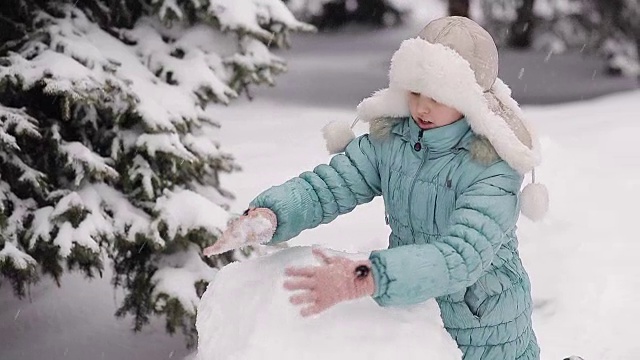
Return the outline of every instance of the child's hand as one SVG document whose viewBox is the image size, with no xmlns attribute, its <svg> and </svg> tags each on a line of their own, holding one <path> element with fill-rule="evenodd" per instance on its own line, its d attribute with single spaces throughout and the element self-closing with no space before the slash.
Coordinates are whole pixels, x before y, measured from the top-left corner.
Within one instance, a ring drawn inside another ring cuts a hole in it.
<svg viewBox="0 0 640 360">
<path fill-rule="evenodd" d="M 203 250 L 203 255 L 208 256 L 215 255 L 249 245 L 263 244 L 271 240 L 277 226 L 277 219 L 275 213 L 267 208 L 251 208 L 244 215 L 232 220 L 227 224 L 227 228 L 212 246 L 208 247 Z"/>
<path fill-rule="evenodd" d="M 290 302 L 295 305 L 308 305 L 301 310 L 302 317 L 317 314 L 340 302 L 355 299 L 374 294 L 375 286 L 371 271 L 371 264 L 369 260 L 355 261 L 342 257 L 329 257 L 322 250 L 315 248 L 312 253 L 321 260 L 323 265 L 314 267 L 294 268 L 287 268 L 284 273 L 290 278 L 283 284 L 286 290 L 304 290 L 290 297 Z"/>
</svg>

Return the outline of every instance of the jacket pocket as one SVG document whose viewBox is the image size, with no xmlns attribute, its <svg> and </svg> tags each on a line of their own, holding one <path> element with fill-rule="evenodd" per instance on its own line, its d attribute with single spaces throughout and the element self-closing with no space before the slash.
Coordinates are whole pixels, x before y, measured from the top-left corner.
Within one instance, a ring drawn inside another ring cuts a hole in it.
<svg viewBox="0 0 640 360">
<path fill-rule="evenodd" d="M 433 212 L 434 216 L 434 229 L 436 233 L 442 235 L 446 232 L 449 225 L 449 221 L 451 214 L 455 208 L 455 192 L 448 188 L 440 186 L 436 186 L 436 194 Z"/>
</svg>

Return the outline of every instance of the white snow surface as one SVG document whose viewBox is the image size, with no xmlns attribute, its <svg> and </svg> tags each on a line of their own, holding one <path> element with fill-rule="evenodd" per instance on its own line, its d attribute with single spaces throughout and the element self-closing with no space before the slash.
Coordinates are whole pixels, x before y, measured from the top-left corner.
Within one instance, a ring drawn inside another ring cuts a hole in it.
<svg viewBox="0 0 640 360">
<path fill-rule="evenodd" d="M 534 305 L 534 328 L 541 347 L 541 360 L 557 360 L 576 354 L 586 359 L 632 360 L 640 358 L 640 346 L 636 338 L 640 315 L 637 304 L 640 299 L 640 268 L 636 260 L 640 247 L 637 231 L 637 205 L 640 201 L 640 150 L 635 143 L 640 127 L 640 90 L 587 101 L 550 106 L 524 106 L 525 113 L 537 128 L 542 142 L 543 163 L 536 171 L 537 181 L 546 184 L 550 193 L 550 208 L 547 217 L 539 224 L 522 217 L 519 223 L 520 253 L 532 282 Z M 329 160 L 321 130 L 329 121 L 352 121 L 354 112 L 347 110 L 289 106 L 258 100 L 247 106 L 242 104 L 214 110 L 218 116 L 235 119 L 224 126 L 221 134 L 228 139 L 239 139 L 234 143 L 227 143 L 226 147 L 243 165 L 243 172 L 224 176 L 221 181 L 232 184 L 238 198 L 231 210 L 240 211 L 260 192 Z M 365 252 L 386 247 L 389 231 L 384 222 L 383 199 L 377 198 L 328 224 L 304 232 L 288 243 L 293 246 L 316 244 L 333 249 L 351 252 Z M 375 345 L 363 338 L 358 342 L 347 345 L 341 350 L 368 349 Z M 355 332 L 365 332 L 367 328 L 349 325 L 346 321 L 339 324 Z M 356 135 L 366 131 L 365 125 L 357 124 Z M 270 345 L 258 342 L 249 345 L 264 348 Z M 280 318 L 292 316 L 284 307 Z M 308 339 L 317 335 L 314 331 L 300 337 Z M 307 342 L 301 342 L 294 346 L 305 347 Z M 276 321 L 271 325 L 279 328 L 280 322 Z M 286 336 L 298 336 L 297 330 Z M 416 317 L 417 324 L 425 321 Z M 253 286 L 246 289 L 253 294 Z"/>
<path fill-rule="evenodd" d="M 433 299 L 417 306 L 397 308 L 381 308 L 369 297 L 339 304 L 316 316 L 304 318 L 299 314 L 299 309 L 289 303 L 290 293 L 283 288 L 283 274 L 285 267 L 319 265 L 319 261 L 311 254 L 310 247 L 295 247 L 281 251 L 269 256 L 231 264 L 219 271 L 203 296 L 198 309 L 197 327 L 199 335 L 199 346 L 197 360 L 257 360 L 268 359 L 291 360 L 323 360 L 330 359 L 375 360 L 399 359 L 408 360 L 452 360 L 461 359 L 461 354 L 455 343 L 442 326 L 437 304 Z M 351 254 L 332 252 L 328 254 L 346 256 L 356 259 L 366 258 L 366 254 Z"/>
</svg>

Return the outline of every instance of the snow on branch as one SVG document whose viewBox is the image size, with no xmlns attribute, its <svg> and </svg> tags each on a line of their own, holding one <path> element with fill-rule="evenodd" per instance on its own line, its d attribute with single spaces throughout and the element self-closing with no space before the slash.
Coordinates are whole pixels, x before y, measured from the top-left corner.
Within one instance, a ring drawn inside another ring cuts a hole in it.
<svg viewBox="0 0 640 360">
<path fill-rule="evenodd" d="M 132 242 L 136 240 L 136 235 L 141 235 L 154 241 L 159 242 L 159 234 L 151 228 L 151 216 L 141 209 L 135 206 L 127 196 L 119 191 L 108 185 L 103 183 L 97 183 L 90 186 L 85 187 L 81 193 L 88 197 L 100 199 L 103 213 L 108 215 L 113 227 L 113 232 L 123 237 Z M 98 211 L 97 202 L 95 202 L 96 207 L 91 211 Z"/>
<path fill-rule="evenodd" d="M 207 12 L 218 20 L 223 30 L 239 30 L 253 34 L 258 37 L 264 39 L 272 38 L 273 34 L 262 27 L 266 27 L 270 30 L 277 31 L 284 27 L 297 31 L 313 31 L 314 27 L 296 20 L 293 15 L 282 1 L 278 0 L 210 0 Z"/>
<path fill-rule="evenodd" d="M 6 226 L 1 229 L 1 236 L 4 241 L 5 246 L 0 253 L 0 264 L 9 260 L 18 270 L 24 270 L 28 267 L 37 265 L 35 261 L 25 250 L 18 240 L 24 227 L 24 220 L 27 214 L 31 213 L 36 207 L 36 203 L 31 199 L 21 200 L 12 193 L 9 184 L 0 180 L 0 199 L 2 203 L 0 207 L 4 212 L 6 205 L 10 204 L 12 210 L 5 221 Z"/>
<path fill-rule="evenodd" d="M 67 258 L 71 253 L 72 248 L 74 244 L 85 246 L 95 252 L 99 251 L 99 241 L 98 237 L 100 232 L 107 233 L 110 229 L 105 219 L 98 214 L 93 214 L 92 218 L 86 215 L 92 215 L 90 210 L 85 205 L 85 201 L 90 199 L 84 199 L 76 192 L 70 192 L 58 201 L 50 215 L 50 221 L 58 224 L 58 231 L 56 236 L 53 240 L 53 244 L 60 246 L 60 255 Z"/>
<path fill-rule="evenodd" d="M 152 4 L 156 5 L 160 4 L 158 12 L 159 17 L 163 19 L 183 19 L 183 14 L 182 10 L 175 0 L 152 0 Z"/>
<path fill-rule="evenodd" d="M 19 53 L 13 52 L 6 57 L 6 62 L 12 65 L 0 67 L 0 78 L 19 84 L 23 90 L 42 85 L 45 93 L 67 97 L 74 102 L 86 102 L 108 108 L 114 113 L 122 113 L 130 110 L 138 114 L 149 129 L 155 131 L 175 131 L 176 127 L 183 128 L 189 123 L 206 117 L 202 108 L 210 101 L 227 102 L 238 94 L 227 85 L 232 75 L 222 56 L 229 56 L 238 50 L 231 35 L 224 35 L 207 26 L 168 29 L 152 18 L 142 18 L 133 29 L 120 31 L 121 36 L 127 39 L 126 43 L 92 23 L 80 10 L 65 6 L 66 18 L 54 18 L 44 13 L 40 15 L 48 24 L 42 31 L 46 34 L 44 42 L 32 42 L 25 45 Z M 208 47 L 190 46 L 196 41 L 203 43 L 208 41 Z"/>
<path fill-rule="evenodd" d="M 41 85 L 44 93 L 51 95 L 67 96 L 74 101 L 95 101 L 109 97 L 119 97 L 120 99 L 111 101 L 118 104 L 125 103 L 128 98 L 128 94 L 124 89 L 122 82 L 113 76 L 88 68 L 70 56 L 51 50 L 46 49 L 32 59 L 28 60 L 23 55 L 15 53 L 8 54 L 7 59 L 13 64 L 9 67 L 0 68 L 0 78 L 7 78 L 21 85 L 22 89 L 26 90 Z M 120 91 L 113 91 L 107 95 L 105 89 L 117 87 Z"/>
<path fill-rule="evenodd" d="M 40 139 L 41 135 L 38 129 L 38 121 L 30 115 L 23 109 L 8 107 L 0 104 L 0 162 L 9 167 L 9 173 L 5 173 L 5 178 L 7 178 L 19 175 L 17 181 L 31 185 L 34 191 L 40 192 L 46 176 L 41 172 L 26 164 L 22 157 L 20 146 L 18 144 L 20 138 L 25 137 L 28 139 L 21 139 L 27 142 Z M 4 183 L 1 185 L 7 187 L 5 193 L 12 193 L 8 184 Z"/>
<path fill-rule="evenodd" d="M 251 78 L 252 82 L 259 82 L 264 81 L 271 85 L 275 84 L 271 73 L 272 69 L 276 73 L 282 72 L 286 70 L 286 63 L 283 59 L 271 53 L 265 44 L 253 38 L 244 38 L 240 45 L 243 49 L 243 53 L 237 53 L 225 60 L 226 63 L 233 65 L 241 69 L 245 72 L 252 74 Z"/>
<path fill-rule="evenodd" d="M 33 218 L 32 225 L 29 230 L 27 236 L 29 240 L 29 248 L 33 248 L 38 240 L 49 241 L 51 240 L 51 233 L 53 230 L 54 226 L 51 221 L 54 208 L 50 206 L 46 206 L 38 209 L 33 212 Z"/>
<path fill-rule="evenodd" d="M 143 188 L 138 191 L 143 191 L 147 199 L 153 199 L 155 196 L 155 187 L 159 184 L 160 180 L 157 174 L 153 170 L 149 162 L 140 155 L 136 155 L 133 160 L 133 164 L 132 168 L 129 172 L 129 179 L 132 181 L 139 181 Z"/>
<path fill-rule="evenodd" d="M 169 238 L 173 238 L 177 235 L 185 236 L 188 232 L 203 229 L 212 234 L 219 235 L 226 226 L 229 216 L 226 210 L 199 194 L 189 190 L 180 189 L 175 191 L 165 190 L 164 195 L 158 199 L 154 210 L 158 215 L 154 223 L 158 226 L 165 223 Z"/>
<path fill-rule="evenodd" d="M 34 258 L 24 252 L 17 247 L 11 242 L 5 242 L 4 247 L 0 252 L 0 263 L 10 260 L 14 266 L 18 269 L 27 269 L 28 266 L 35 266 L 36 262 Z"/>
<path fill-rule="evenodd" d="M 135 28 L 127 32 L 127 36 L 136 43 L 136 54 L 139 58 L 134 61 L 137 72 L 129 62 L 122 70 L 132 82 L 133 86 L 154 87 L 153 91 L 146 93 L 150 97 L 157 97 L 155 103 L 165 109 L 183 112 L 187 118 L 197 118 L 201 113 L 188 113 L 187 104 L 192 108 L 205 93 L 212 93 L 208 97 L 227 104 L 231 98 L 236 97 L 237 93 L 225 84 L 231 76 L 223 65 L 220 54 L 235 51 L 232 39 L 204 25 L 191 28 L 183 28 L 178 25 L 166 30 L 157 20 L 147 18 L 138 22 Z M 146 73 L 151 82 L 143 81 L 146 76 L 139 76 Z M 207 41 L 209 46 L 194 46 Z M 141 69 L 141 61 L 146 65 L 147 69 Z M 158 84 L 158 79 L 162 80 L 165 84 Z M 145 92 L 135 91 L 140 95 Z M 191 97 L 184 97 L 190 93 Z"/>
<path fill-rule="evenodd" d="M 144 134 L 139 136 L 135 146 L 146 150 L 149 155 L 155 156 L 157 152 L 160 152 L 173 155 L 186 161 L 193 161 L 197 160 L 196 156 L 187 149 L 181 141 L 180 136 L 175 133 L 161 133 L 157 134 Z"/>
<path fill-rule="evenodd" d="M 40 138 L 41 136 L 38 130 L 38 121 L 24 111 L 24 109 L 11 108 L 0 104 L 0 142 L 15 150 L 19 149 L 14 135 L 10 135 L 12 131 L 15 135 L 26 135 L 35 138 Z"/>
<path fill-rule="evenodd" d="M 81 245 L 95 252 L 99 251 L 99 241 L 103 238 L 112 238 L 118 235 L 130 241 L 135 241 L 136 235 L 141 235 L 153 241 L 163 243 L 158 233 L 151 229 L 151 217 L 142 210 L 137 208 L 121 193 L 112 187 L 102 183 L 88 185 L 77 191 L 71 192 L 59 199 L 54 208 L 43 208 L 36 212 L 31 234 L 31 242 L 35 241 L 39 237 L 47 241 L 52 228 L 50 224 L 56 224 L 59 228 L 57 235 L 53 240 L 54 244 L 60 246 L 60 255 L 64 257 L 69 255 L 74 244 Z"/>
<path fill-rule="evenodd" d="M 323 7 L 325 4 L 337 2 L 337 0 L 289 0 L 287 5 L 294 15 L 300 18 L 318 16 L 323 13 Z"/>
<path fill-rule="evenodd" d="M 46 178 L 45 174 L 33 168 L 25 163 L 20 157 L 13 153 L 0 152 L 0 159 L 1 161 L 10 165 L 19 170 L 21 174 L 18 180 L 21 182 L 30 184 L 34 189 L 40 189 Z"/>
<path fill-rule="evenodd" d="M 202 281 L 209 282 L 213 280 L 218 270 L 207 265 L 203 260 L 200 254 L 201 252 L 197 246 L 191 245 L 184 251 L 179 252 L 163 257 L 157 264 L 159 269 L 153 276 L 152 280 L 156 285 L 154 290 L 156 294 L 165 294 L 178 299 L 183 308 L 187 311 L 195 312 L 199 301 L 199 297 L 195 284 Z M 155 306 L 162 307 L 163 303 L 161 302 Z"/>
<path fill-rule="evenodd" d="M 221 157 L 221 154 L 218 148 L 217 144 L 214 140 L 207 136 L 195 136 L 191 134 L 188 134 L 183 137 L 182 142 L 194 153 L 200 157 L 210 159 L 216 159 Z"/>
<path fill-rule="evenodd" d="M 76 175 L 75 184 L 79 186 L 84 177 L 86 169 L 93 175 L 99 174 L 98 178 L 104 177 L 114 179 L 119 176 L 118 172 L 107 163 L 112 163 L 111 159 L 102 157 L 79 142 L 64 142 L 64 140 L 60 146 L 61 153 L 67 155 L 67 164 L 72 166 Z"/>
</svg>

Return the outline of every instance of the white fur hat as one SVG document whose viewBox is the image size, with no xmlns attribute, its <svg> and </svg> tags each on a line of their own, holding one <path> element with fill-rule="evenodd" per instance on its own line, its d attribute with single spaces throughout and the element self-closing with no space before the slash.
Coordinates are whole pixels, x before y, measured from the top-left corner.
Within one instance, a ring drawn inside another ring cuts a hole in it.
<svg viewBox="0 0 640 360">
<path fill-rule="evenodd" d="M 454 108 L 464 114 L 474 133 L 482 138 L 486 138 L 497 154 L 521 175 L 531 172 L 541 161 L 537 136 L 526 120 L 518 104 L 511 96 L 511 91 L 498 77 L 498 51 L 490 34 L 475 22 L 467 18 L 451 16 L 438 19 L 431 22 L 420 32 L 418 37 L 405 40 L 392 57 L 389 75 L 389 87 L 378 91 L 361 102 L 357 108 L 357 119 L 370 123 L 372 128 L 380 118 L 404 118 L 410 116 L 407 96 L 411 91 L 429 96 L 438 102 Z M 528 184 L 521 194 L 521 209 L 524 215 L 534 220 L 542 219 L 548 208 L 548 193 L 543 184 Z M 324 130 L 328 150 L 332 153 L 342 152 L 354 135 L 349 126 L 333 123 L 326 126 Z"/>
</svg>

